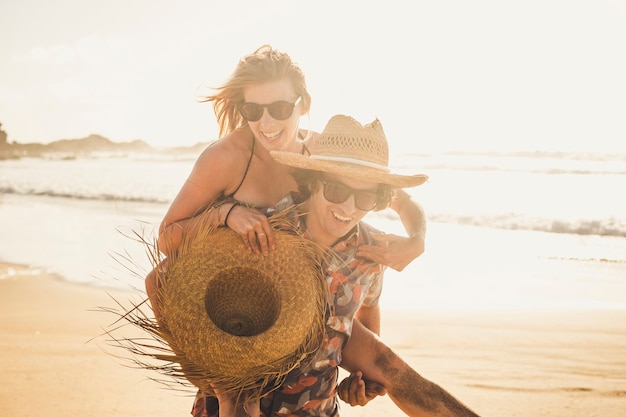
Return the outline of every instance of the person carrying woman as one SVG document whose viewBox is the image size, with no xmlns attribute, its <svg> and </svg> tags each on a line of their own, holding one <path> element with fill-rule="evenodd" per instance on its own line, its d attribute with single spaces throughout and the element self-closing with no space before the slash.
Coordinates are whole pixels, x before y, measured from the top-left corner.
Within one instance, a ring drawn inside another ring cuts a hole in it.
<svg viewBox="0 0 626 417">
<path fill-rule="evenodd" d="M 270 151 L 284 151 L 307 155 L 315 149 L 318 133 L 306 133 L 299 128 L 299 118 L 309 112 L 311 102 L 303 72 L 292 60 L 289 55 L 265 45 L 240 60 L 231 77 L 205 101 L 212 102 L 220 129 L 221 138 L 206 148 L 197 159 L 190 174 L 172 202 L 159 227 L 158 248 L 165 257 L 165 261 L 146 277 L 146 288 L 155 316 L 159 318 L 158 282 L 167 266 L 167 257 L 176 251 L 184 233 L 189 233 L 200 223 L 208 222 L 229 227 L 240 235 L 245 246 L 257 253 L 267 255 L 275 246 L 272 230 L 266 216 L 276 209 L 276 204 L 289 192 L 297 191 L 297 183 L 291 175 L 289 167 L 280 164 L 271 157 Z M 426 223 L 422 208 L 410 198 L 408 194 L 400 190 L 389 206 L 400 216 L 408 236 L 376 235 L 369 245 L 358 246 L 357 255 L 400 271 L 413 260 L 423 253 Z M 218 210 L 204 210 L 218 204 Z"/>
<path fill-rule="evenodd" d="M 360 403 L 364 405 L 375 396 L 387 393 L 400 409 L 410 416 L 427 416 L 468 417 L 477 415 L 433 382 L 424 379 L 377 337 L 380 327 L 379 299 L 382 291 L 385 266 L 356 255 L 359 246 L 373 242 L 373 235 L 381 232 L 361 220 L 369 211 L 386 209 L 398 188 L 420 185 L 428 179 L 426 175 L 401 175 L 390 172 L 388 166 L 388 147 L 381 123 L 377 120 L 364 126 L 350 116 L 337 115 L 330 120 L 318 139 L 318 144 L 310 156 L 289 152 L 271 151 L 270 155 L 283 164 L 296 169 L 293 174 L 299 185 L 299 194 L 292 193 L 279 204 L 290 207 L 299 202 L 295 209 L 285 211 L 302 236 L 313 241 L 326 251 L 322 266 L 327 286 L 328 309 L 325 320 L 325 334 L 321 346 L 311 358 L 287 374 L 279 386 L 254 401 L 242 401 L 239 395 L 218 395 L 219 399 L 199 393 L 192 413 L 193 417 L 286 416 L 302 416 L 338 417 L 339 411 L 337 379 L 339 366 L 359 373 L 339 388 L 344 400 L 361 396 Z M 358 383 L 361 375 L 366 377 L 362 384 Z"/>
</svg>

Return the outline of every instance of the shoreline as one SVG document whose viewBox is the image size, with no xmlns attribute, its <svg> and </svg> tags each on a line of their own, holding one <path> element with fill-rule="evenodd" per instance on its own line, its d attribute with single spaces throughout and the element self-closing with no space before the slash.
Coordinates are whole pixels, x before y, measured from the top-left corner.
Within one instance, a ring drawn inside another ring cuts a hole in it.
<svg viewBox="0 0 626 417">
<path fill-rule="evenodd" d="M 410 313 L 383 309 L 382 338 L 419 372 L 439 385 L 483 416 L 555 416 L 619 415 L 626 407 L 626 364 L 623 359 L 626 343 L 626 311 L 614 310 L 492 311 L 465 311 L 417 310 Z M 168 390 L 153 380 L 155 373 L 125 366 L 104 350 L 98 337 L 114 320 L 114 315 L 95 311 L 98 307 L 114 305 L 111 295 L 123 302 L 138 296 L 137 291 L 104 289 L 89 285 L 72 283 L 45 272 L 32 276 L 30 267 L 0 262 L 0 272 L 14 268 L 12 276 L 0 280 L 0 362 L 3 370 L 0 380 L 0 406 L 8 415 L 30 417 L 33 404 L 44 404 L 46 414 L 55 417 L 74 415 L 99 417 L 113 414 L 131 417 L 189 415 L 192 398 L 185 393 Z M 342 415 L 348 417 L 375 415 L 403 416 L 388 397 L 381 397 L 364 407 L 351 407 L 342 403 Z"/>
<path fill-rule="evenodd" d="M 400 272 L 387 269 L 380 307 L 387 309 L 491 310 L 554 308 L 626 309 L 626 262 L 601 262 L 597 259 L 622 259 L 626 249 L 626 239 L 542 233 L 519 230 L 492 229 L 466 225 L 429 222 L 425 253 Z M 164 204 L 69 199 L 57 197 L 11 194 L 0 197 L 0 261 L 36 266 L 43 273 L 55 273 L 70 282 L 83 282 L 106 288 L 143 288 L 144 277 L 153 266 L 146 252 L 146 244 L 138 242 L 137 236 L 152 242 L 155 230 L 166 208 Z M 404 235 L 402 223 L 381 213 L 365 219 L 374 226 L 389 233 Z"/>
</svg>

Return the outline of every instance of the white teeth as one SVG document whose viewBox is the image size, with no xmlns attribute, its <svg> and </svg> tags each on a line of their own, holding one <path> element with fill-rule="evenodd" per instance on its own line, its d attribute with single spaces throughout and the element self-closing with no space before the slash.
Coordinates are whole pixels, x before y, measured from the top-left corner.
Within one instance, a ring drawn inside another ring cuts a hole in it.
<svg viewBox="0 0 626 417">
<path fill-rule="evenodd" d="M 263 132 L 263 134 L 266 138 L 271 140 L 274 139 L 280 135 L 282 131 L 277 131 L 279 132 Z"/>
<path fill-rule="evenodd" d="M 349 217 L 344 217 L 339 215 L 335 212 L 333 211 L 332 213 L 335 218 L 336 219 L 340 221 L 348 223 L 349 222 L 353 219 Z"/>
</svg>

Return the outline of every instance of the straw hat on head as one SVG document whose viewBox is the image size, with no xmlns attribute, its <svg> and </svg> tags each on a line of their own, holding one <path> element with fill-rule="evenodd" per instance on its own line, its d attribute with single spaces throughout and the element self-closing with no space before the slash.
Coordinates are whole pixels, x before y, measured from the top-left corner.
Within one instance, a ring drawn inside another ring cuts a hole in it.
<svg viewBox="0 0 626 417">
<path fill-rule="evenodd" d="M 270 151 L 271 155 L 277 162 L 291 167 L 326 172 L 361 180 L 390 185 L 399 188 L 411 187 L 421 185 L 428 179 L 427 175 L 420 174 L 412 175 L 402 175 L 391 172 L 388 166 L 389 160 L 389 152 L 387 140 L 381 124 L 378 119 L 364 126 L 350 116 L 337 115 L 332 117 L 316 141 L 312 152 L 309 156 L 283 151 Z"/>
<path fill-rule="evenodd" d="M 252 390 L 259 393 L 277 383 L 290 371 L 302 363 L 320 345 L 324 331 L 324 317 L 326 306 L 326 287 L 320 264 L 322 251 L 315 243 L 298 235 L 283 230 L 284 224 L 279 229 L 275 229 L 276 249 L 267 256 L 257 255 L 245 248 L 239 235 L 227 228 L 207 228 L 186 239 L 175 258 L 171 259 L 159 295 L 163 325 L 158 333 L 174 355 L 169 357 L 171 361 L 180 364 L 180 370 L 186 379 L 207 393 L 213 393 L 213 384 L 225 391 L 237 391 Z"/>
</svg>

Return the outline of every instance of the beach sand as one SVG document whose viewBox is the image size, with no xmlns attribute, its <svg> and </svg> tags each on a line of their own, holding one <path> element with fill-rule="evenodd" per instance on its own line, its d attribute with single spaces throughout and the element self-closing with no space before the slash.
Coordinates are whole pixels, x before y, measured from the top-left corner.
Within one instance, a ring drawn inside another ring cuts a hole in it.
<svg viewBox="0 0 626 417">
<path fill-rule="evenodd" d="M 420 310 L 407 315 L 400 311 L 384 310 L 383 314 L 382 337 L 424 376 L 440 385 L 482 416 L 626 416 L 626 310 L 484 311 L 450 311 Z M 0 416 L 20 417 L 45 415 L 49 417 L 88 416 L 188 416 L 192 401 L 186 394 L 164 389 L 162 385 L 149 378 L 159 376 L 151 372 L 126 366 L 122 360 L 113 356 L 100 334 L 116 318 L 110 313 L 96 311 L 100 307 L 115 307 L 112 297 L 121 301 L 136 299 L 137 293 L 69 283 L 49 274 L 34 274 L 30 268 L 4 263 L 0 265 L 0 289 Z M 403 416 L 387 397 L 381 397 L 364 407 L 342 406 L 342 416 Z"/>
</svg>

